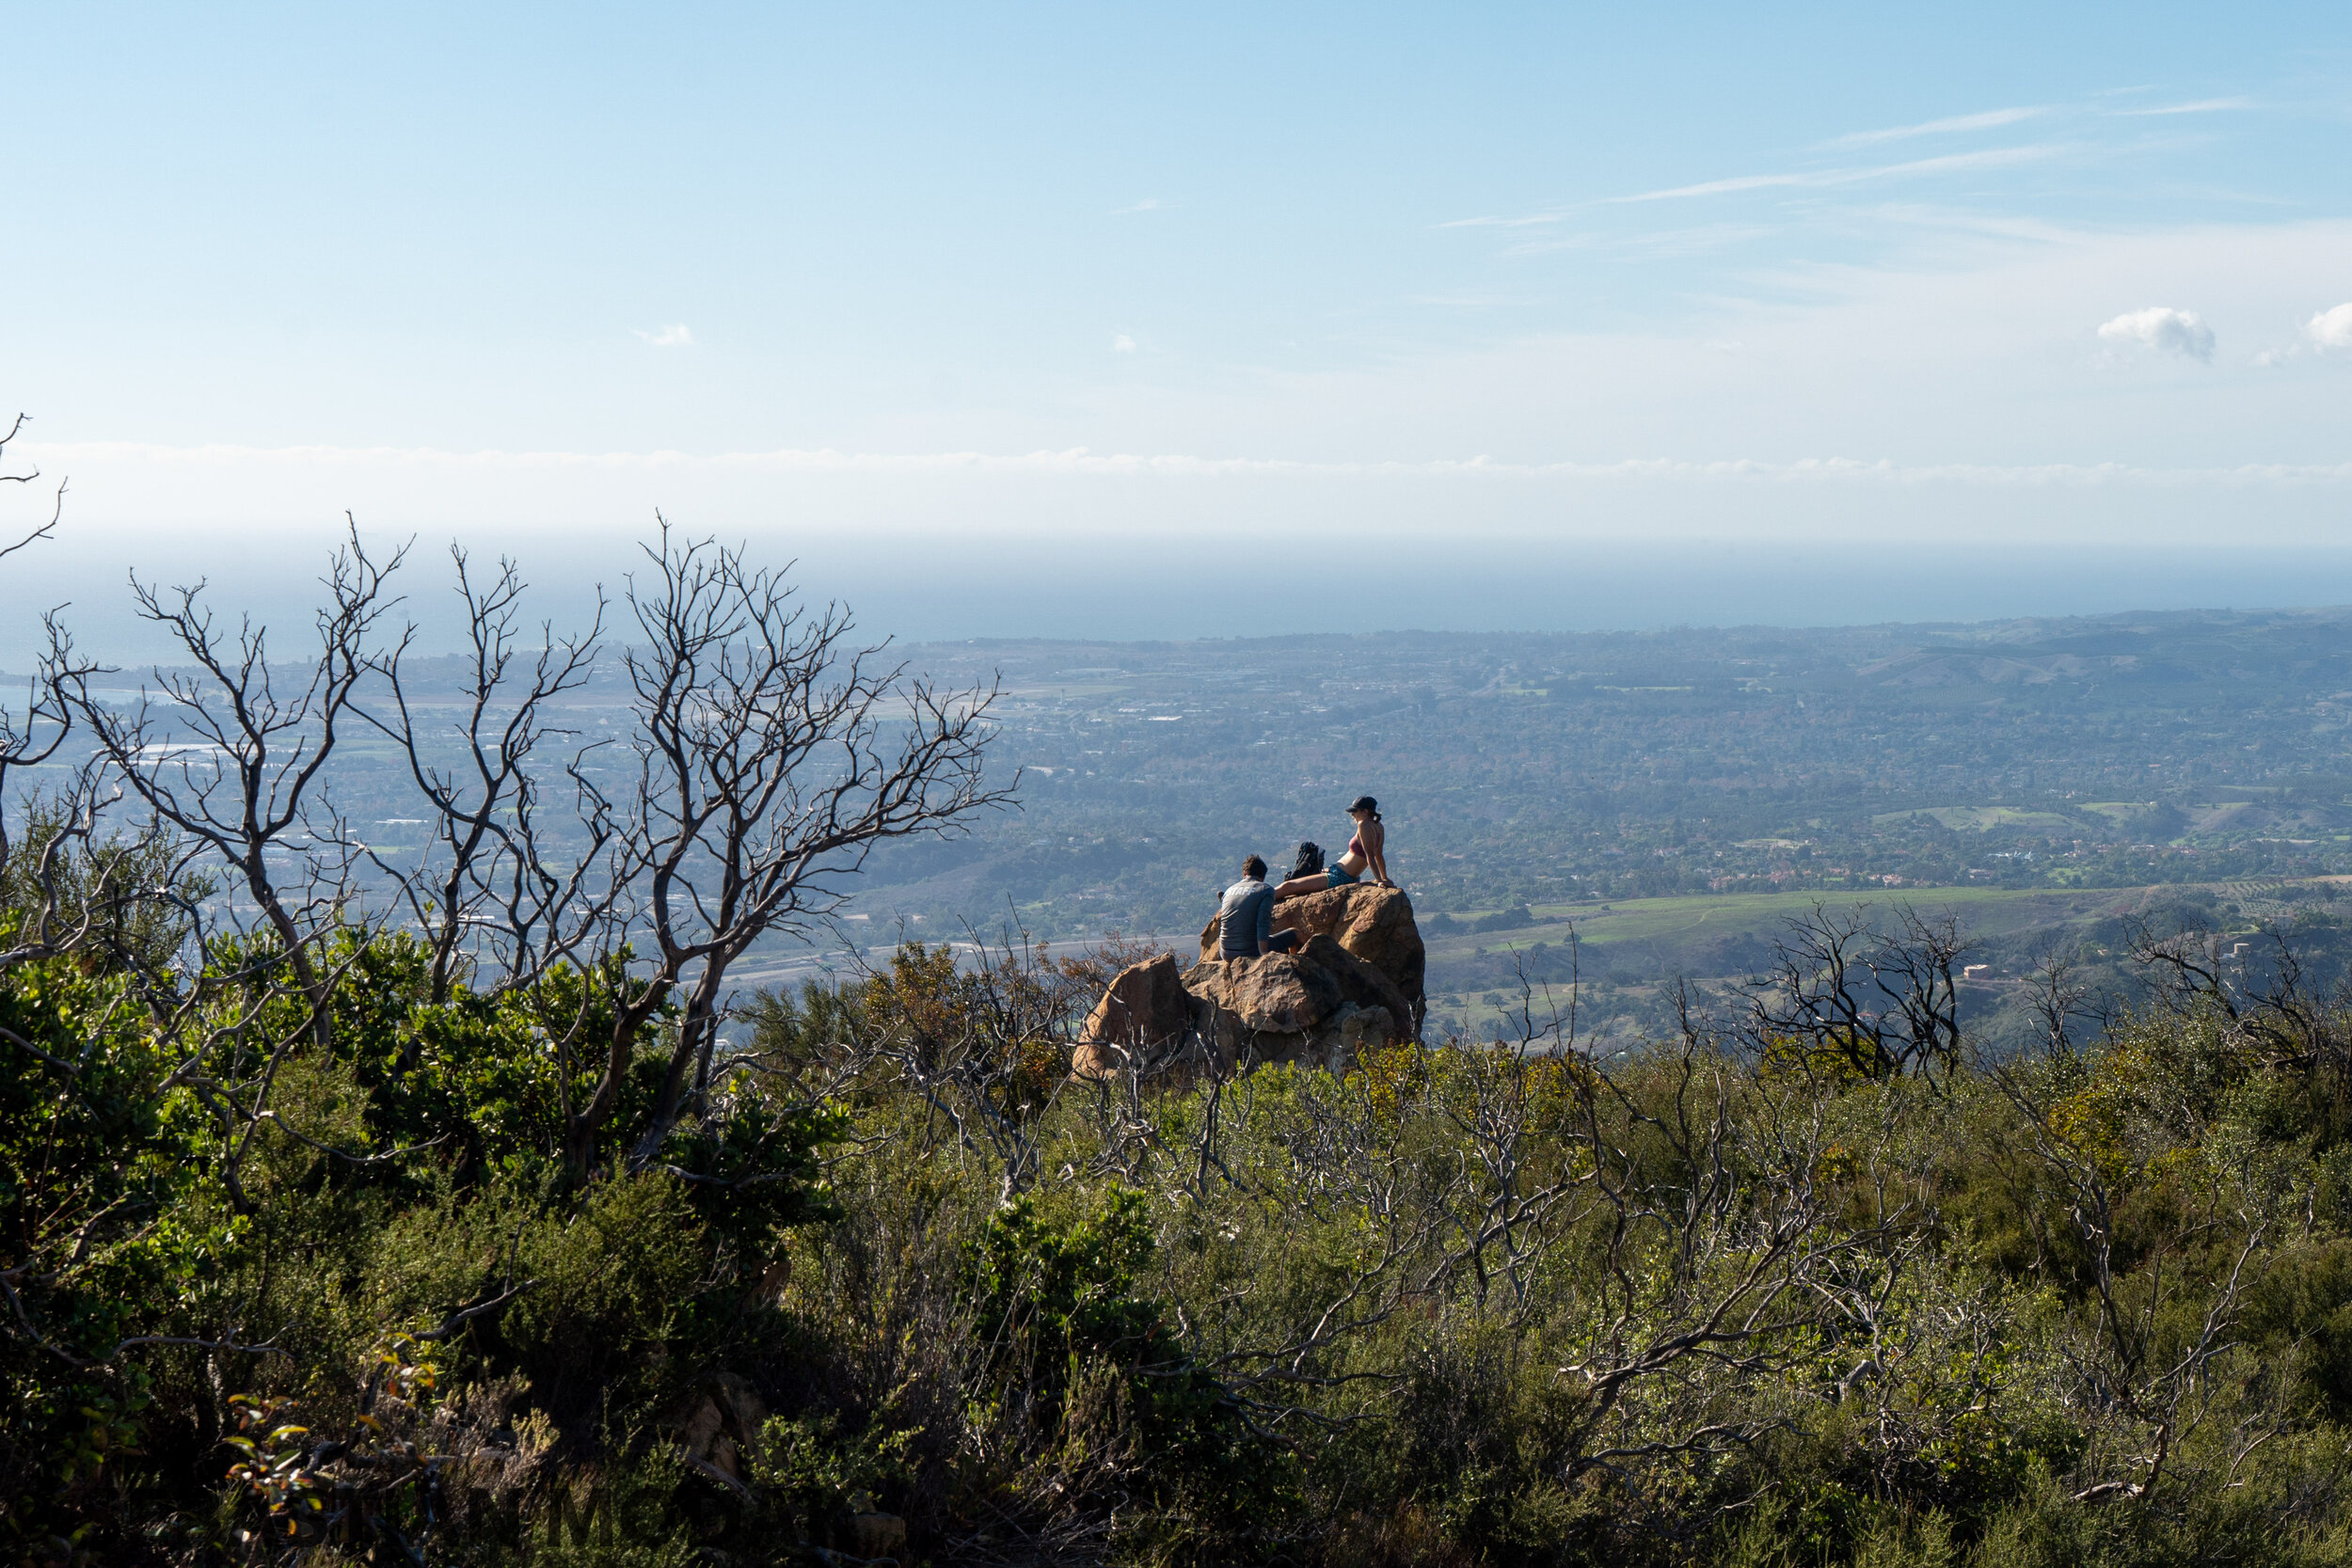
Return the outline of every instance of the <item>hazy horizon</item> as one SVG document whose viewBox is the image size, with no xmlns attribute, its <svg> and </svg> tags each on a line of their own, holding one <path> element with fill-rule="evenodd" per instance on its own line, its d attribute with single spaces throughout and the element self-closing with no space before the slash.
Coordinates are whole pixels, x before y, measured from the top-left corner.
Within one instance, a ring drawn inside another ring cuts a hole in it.
<svg viewBox="0 0 2352 1568">
<path fill-rule="evenodd" d="M 805 598 L 845 602 L 864 635 L 911 643 L 977 640 L 1159 641 L 1319 634 L 1633 632 L 1677 627 L 1957 626 L 2018 619 L 2194 611 L 2308 611 L 2352 606 L 2352 547 L 2298 550 L 1916 549 L 1907 552 L 1678 541 L 1645 549 L 1494 541 L 1470 556 L 1437 546 L 1374 555 L 1394 580 L 1356 597 L 1337 588 L 1363 561 L 1314 547 L 1282 546 L 1183 551 L 1137 567 L 1110 547 L 1016 554 L 930 546 L 911 571 L 848 561 L 816 540 L 793 576 Z M 172 646 L 133 617 L 123 562 L 77 556 L 67 540 L 37 544 L 0 570 L 0 669 L 26 668 L 41 611 L 56 606 L 85 649 L 111 659 L 171 662 Z M 226 624 L 250 612 L 288 657 L 304 644 L 329 540 L 311 550 L 212 567 L 206 599 Z M 614 540 L 595 553 L 518 550 L 531 621 L 552 620 L 559 634 L 585 621 L 598 581 L 616 599 L 631 547 Z M 445 546 L 421 538 L 394 581 L 427 653 L 454 652 L 459 635 Z M 205 576 L 207 546 L 134 562 L 144 580 L 170 585 Z M 478 562 L 497 557 L 496 541 L 472 546 Z"/>
</svg>

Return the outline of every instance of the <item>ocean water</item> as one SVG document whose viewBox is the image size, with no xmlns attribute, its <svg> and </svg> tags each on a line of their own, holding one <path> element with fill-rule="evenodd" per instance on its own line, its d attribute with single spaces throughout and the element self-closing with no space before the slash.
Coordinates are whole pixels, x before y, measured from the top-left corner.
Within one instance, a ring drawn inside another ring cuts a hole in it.
<svg viewBox="0 0 2352 1568">
<path fill-rule="evenodd" d="M 1274 533 L 1259 539 L 894 540 L 846 533 L 793 539 L 767 558 L 799 561 L 794 576 L 807 596 L 849 603 L 865 633 L 915 641 L 1004 637 L 1157 641 L 1327 632 L 1645 629 L 1678 626 L 1943 623 L 2146 610 L 2309 608 L 2352 604 L 2352 547 L 2092 547 L 1934 543 L 1576 542 L 1498 538 L 1417 541 L 1385 537 L 1346 547 Z M 22 671 L 38 641 L 40 612 L 57 606 L 86 649 L 120 663 L 170 657 L 168 640 L 135 613 L 126 571 L 164 583 L 201 581 L 225 627 L 247 614 L 269 628 L 273 657 L 301 657 L 330 538 L 235 540 L 209 531 L 203 539 L 160 531 L 134 547 L 40 544 L 0 563 L 0 668 Z M 589 539 L 563 547 L 539 538 L 516 546 L 532 588 L 530 613 L 565 626 L 585 620 L 599 586 L 615 598 L 643 561 L 623 539 Z M 459 628 L 445 546 L 420 546 L 397 579 L 404 596 L 393 616 L 416 621 L 425 651 L 453 649 Z"/>
</svg>

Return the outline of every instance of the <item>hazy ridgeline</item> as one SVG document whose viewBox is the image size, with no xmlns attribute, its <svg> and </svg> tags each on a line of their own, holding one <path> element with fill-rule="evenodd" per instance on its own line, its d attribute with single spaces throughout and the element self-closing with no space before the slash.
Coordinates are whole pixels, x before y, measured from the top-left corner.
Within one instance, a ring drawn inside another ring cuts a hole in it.
<svg viewBox="0 0 2352 1568">
<path fill-rule="evenodd" d="M 148 699 L 58 639 L 5 753 L 33 789 L 0 866 L 1 1533 L 35 1563 L 1539 1562 L 2328 1562 L 2352 1551 L 2352 1053 L 2318 873 L 2333 865 L 2336 619 L 2245 616 L 1985 632 L 1719 633 L 1579 641 L 1400 638 L 1138 650 L 917 649 L 916 681 L 738 554 L 663 540 L 612 619 L 611 650 L 537 635 L 509 574 L 473 576 L 474 654 L 453 662 L 401 647 L 379 567 L 353 546 L 316 624 L 267 645 L 177 594 L 146 607 L 187 648 Z M 747 994 L 760 964 L 844 912 L 942 933 L 999 910 L 1052 933 L 1199 915 L 1230 859 L 1305 836 L 1359 789 L 1379 793 L 1438 952 L 1498 993 L 1476 1033 L 1388 1047 L 1340 1075 L 1282 1066 L 1223 1082 L 1068 1082 L 1074 1029 L 1131 946 L 867 944 L 825 980 Z M 1689 949 L 1641 912 L 1673 895 L 1762 900 L 1704 990 L 1662 973 Z M 1166 906 L 1074 898 L 1092 870 Z"/>
</svg>

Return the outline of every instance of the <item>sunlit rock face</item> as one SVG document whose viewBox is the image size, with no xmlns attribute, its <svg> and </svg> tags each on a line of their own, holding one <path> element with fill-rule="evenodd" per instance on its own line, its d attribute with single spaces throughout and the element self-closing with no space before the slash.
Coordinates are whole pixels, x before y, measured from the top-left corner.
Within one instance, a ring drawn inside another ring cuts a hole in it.
<svg viewBox="0 0 2352 1568">
<path fill-rule="evenodd" d="M 1368 1047 L 1417 1036 L 1425 1007 L 1422 984 L 1426 958 L 1408 898 L 1401 890 L 1359 884 L 1283 900 L 1275 910 L 1276 928 L 1299 930 L 1306 939 L 1297 951 L 1233 960 L 1217 958 L 1215 922 L 1203 935 L 1200 960 L 1181 973 L 1172 954 L 1132 966 L 1116 976 L 1087 1022 L 1072 1065 L 1079 1080 L 1103 1080 L 1133 1071 L 1149 1078 L 1190 1078 L 1204 1068 L 1220 1074 L 1265 1062 L 1302 1061 L 1342 1071 Z"/>
<path fill-rule="evenodd" d="M 1417 1033 L 1426 1006 L 1423 986 L 1427 958 L 1410 900 L 1402 889 L 1358 883 L 1277 902 L 1272 922 L 1277 929 L 1297 929 L 1304 935 L 1329 935 L 1344 951 L 1374 965 L 1402 992 L 1410 1009 L 1412 1026 L 1408 1033 Z"/>
</svg>

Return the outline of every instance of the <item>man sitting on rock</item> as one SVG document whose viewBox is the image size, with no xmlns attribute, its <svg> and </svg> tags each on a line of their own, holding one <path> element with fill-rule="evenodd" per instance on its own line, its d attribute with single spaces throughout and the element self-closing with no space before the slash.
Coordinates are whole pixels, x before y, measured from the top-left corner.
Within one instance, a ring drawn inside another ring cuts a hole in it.
<svg viewBox="0 0 2352 1568">
<path fill-rule="evenodd" d="M 1225 890 L 1218 914 L 1218 957 L 1226 960 L 1249 958 L 1294 949 L 1301 939 L 1296 930 L 1275 931 L 1271 926 L 1275 890 L 1264 881 L 1267 866 L 1262 858 L 1251 853 L 1244 863 L 1245 878 Z"/>
</svg>

